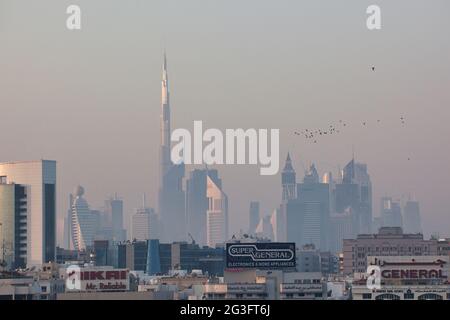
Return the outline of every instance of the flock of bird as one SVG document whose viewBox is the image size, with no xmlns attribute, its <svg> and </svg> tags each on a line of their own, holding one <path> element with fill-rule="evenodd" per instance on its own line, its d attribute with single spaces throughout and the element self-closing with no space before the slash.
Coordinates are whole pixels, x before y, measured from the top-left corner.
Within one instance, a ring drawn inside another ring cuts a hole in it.
<svg viewBox="0 0 450 320">
<path fill-rule="evenodd" d="M 325 128 L 308 129 L 298 130 L 294 131 L 294 134 L 298 136 L 303 137 L 307 140 L 313 143 L 317 143 L 320 138 L 327 136 L 335 135 L 341 133 L 345 128 L 349 126 L 348 122 L 343 120 L 339 120 L 339 122 L 335 124 L 331 124 Z M 363 127 L 366 127 L 373 122 L 370 121 L 362 121 L 359 125 Z M 402 126 L 406 124 L 406 118 L 402 115 L 399 119 Z M 378 118 L 375 123 L 379 125 L 382 121 Z M 375 73 L 375 66 L 372 66 L 371 69 Z M 409 157 L 407 161 L 411 160 Z"/>
<path fill-rule="evenodd" d="M 350 126 L 348 122 L 343 120 L 339 120 L 339 122 L 335 124 L 330 124 L 327 128 L 306 129 L 298 130 L 294 131 L 294 134 L 314 143 L 318 143 L 318 140 L 323 137 L 328 136 L 335 135 L 341 133 L 345 128 Z M 406 118 L 401 115 L 400 120 L 401 125 L 406 125 Z M 370 122 L 368 121 L 363 121 L 359 124 L 363 127 L 367 127 Z M 377 118 L 376 123 L 379 124 L 383 121 Z"/>
</svg>

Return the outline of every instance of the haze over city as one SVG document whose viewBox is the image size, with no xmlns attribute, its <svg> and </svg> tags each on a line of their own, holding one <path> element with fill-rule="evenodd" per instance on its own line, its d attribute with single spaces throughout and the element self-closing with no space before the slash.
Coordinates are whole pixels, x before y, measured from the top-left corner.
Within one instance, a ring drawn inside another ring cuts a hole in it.
<svg viewBox="0 0 450 320">
<path fill-rule="evenodd" d="M 336 175 L 352 157 L 367 164 L 373 187 L 374 216 L 379 216 L 379 199 L 385 195 L 406 199 L 410 196 L 420 201 L 423 228 L 426 235 L 436 232 L 448 237 L 448 190 L 450 153 L 447 147 L 450 130 L 444 119 L 449 116 L 450 50 L 450 21 L 443 16 L 450 9 L 447 1 L 434 1 L 432 5 L 424 1 L 376 1 L 383 9 L 383 29 L 373 34 L 366 29 L 364 12 L 370 1 L 347 1 L 345 5 L 319 1 L 145 1 L 76 1 L 83 9 L 83 29 L 79 32 L 69 32 L 65 26 L 65 8 L 74 1 L 47 0 L 39 2 L 0 0 L 0 99 L 2 125 L 0 129 L 0 162 L 27 159 L 52 159 L 58 162 L 57 210 L 59 221 L 59 242 L 62 243 L 62 220 L 69 206 L 69 194 L 79 183 L 86 189 L 85 197 L 93 208 L 102 206 L 105 198 L 116 193 L 124 199 L 126 226 L 136 206 L 140 206 L 142 193 L 147 195 L 148 205 L 156 208 L 158 200 L 158 159 L 162 56 L 166 50 L 171 84 L 172 128 L 193 128 L 193 120 L 202 120 L 205 126 L 215 128 L 280 128 L 280 166 L 290 150 L 298 179 L 302 179 L 304 169 L 314 162 L 320 174 L 331 171 Z M 263 215 L 279 205 L 281 194 L 280 175 L 260 177 L 258 166 L 217 166 L 229 199 L 230 233 L 247 230 L 249 201 L 260 200 Z M 323 137 L 315 143 L 294 134 L 296 130 L 325 128 L 338 123 L 341 119 L 348 125 L 339 134 Z"/>
</svg>

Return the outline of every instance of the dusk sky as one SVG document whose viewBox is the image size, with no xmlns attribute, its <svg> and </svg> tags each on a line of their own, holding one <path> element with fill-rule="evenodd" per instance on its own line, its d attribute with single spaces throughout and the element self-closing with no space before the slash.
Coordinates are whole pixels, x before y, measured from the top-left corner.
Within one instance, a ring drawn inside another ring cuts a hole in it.
<svg viewBox="0 0 450 320">
<path fill-rule="evenodd" d="M 69 194 L 78 183 L 85 187 L 87 199 L 93 209 L 102 206 L 105 198 L 117 192 L 124 200 L 126 225 L 145 192 L 150 207 L 157 207 L 159 126 L 161 91 L 161 69 L 164 47 L 167 53 L 171 95 L 172 127 L 192 129 L 194 120 L 202 120 L 206 128 L 280 128 L 280 167 L 284 165 L 287 150 L 291 153 L 298 180 L 303 179 L 304 168 L 314 161 L 320 174 L 330 171 L 335 175 L 351 158 L 353 149 L 357 161 L 367 163 L 373 186 L 374 216 L 379 216 L 379 198 L 386 195 L 405 200 L 410 196 L 420 202 L 425 235 L 436 233 L 450 237 L 449 161 L 450 113 L 450 2 L 446 0 L 370 0 L 324 1 L 276 0 L 70 0 L 0 0 L 0 162 L 45 158 L 58 161 L 58 214 L 61 222 L 68 209 Z M 280 175 L 259 176 L 259 166 L 218 166 L 223 186 L 229 198 L 230 231 L 247 230 L 249 201 L 260 200 L 264 216 L 280 204 L 281 193 Z M 349 125 L 338 134 L 321 138 L 316 144 L 294 134 L 294 130 L 324 128 L 339 124 L 340 119 Z M 75 3 L 82 8 L 82 31 L 69 31 L 66 27 L 66 7 Z M 366 9 L 371 3 L 381 6 L 382 30 L 369 31 L 366 26 Z"/>
</svg>

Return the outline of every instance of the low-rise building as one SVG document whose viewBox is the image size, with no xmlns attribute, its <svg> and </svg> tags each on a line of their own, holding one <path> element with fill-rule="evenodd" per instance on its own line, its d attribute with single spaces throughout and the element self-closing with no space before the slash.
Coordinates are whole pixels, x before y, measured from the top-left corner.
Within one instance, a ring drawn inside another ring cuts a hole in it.
<svg viewBox="0 0 450 320">
<path fill-rule="evenodd" d="M 352 298 L 355 300 L 450 300 L 450 284 L 448 280 L 449 262 L 449 256 L 372 256 L 367 258 L 369 267 L 370 265 L 373 271 L 370 276 L 366 274 L 355 274 L 355 278 L 352 284 Z"/>
<path fill-rule="evenodd" d="M 59 279 L 58 274 L 57 265 L 53 263 L 48 263 L 39 268 L 34 267 L 30 269 L 23 270 L 19 272 L 0 273 L 0 300 L 54 300 L 58 293 L 64 292 L 65 284 L 64 280 Z"/>
<path fill-rule="evenodd" d="M 365 273 L 367 268 L 367 256 L 424 256 L 437 255 L 437 240 L 433 239 L 425 240 L 422 234 L 404 234 L 400 227 L 384 227 L 380 229 L 378 234 L 359 234 L 356 239 L 344 239 L 343 252 L 343 269 L 344 275 L 352 275 L 355 273 Z"/>
<path fill-rule="evenodd" d="M 326 299 L 327 295 L 327 286 L 320 272 L 285 272 L 278 270 L 262 270 L 249 269 L 245 270 L 239 270 L 225 271 L 224 280 L 220 283 L 209 283 L 204 285 L 204 299 L 226 299 L 251 300 L 255 299 L 260 300 L 297 299 Z"/>
<path fill-rule="evenodd" d="M 327 298 L 327 284 L 322 278 L 322 274 L 319 272 L 294 272 L 292 273 L 285 273 L 283 276 L 283 283 L 280 284 L 280 300 L 321 300 Z"/>
</svg>

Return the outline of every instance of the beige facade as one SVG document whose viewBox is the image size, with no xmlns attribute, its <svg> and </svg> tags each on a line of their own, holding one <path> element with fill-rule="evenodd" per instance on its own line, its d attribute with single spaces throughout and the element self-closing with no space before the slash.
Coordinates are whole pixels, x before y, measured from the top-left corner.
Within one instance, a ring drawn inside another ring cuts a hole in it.
<svg viewBox="0 0 450 320">
<path fill-rule="evenodd" d="M 371 256 L 367 258 L 368 264 L 369 265 L 378 269 L 369 279 L 366 273 L 355 274 L 352 286 L 352 298 L 355 300 L 446 300 L 450 299 L 450 284 L 448 283 L 449 265 L 449 256 L 423 256 Z M 379 280 L 374 281 L 375 277 Z"/>
<path fill-rule="evenodd" d="M 408 256 L 437 255 L 437 240 L 425 240 L 422 234 L 404 234 L 400 228 L 395 227 L 381 228 L 378 234 L 359 234 L 356 239 L 343 239 L 343 271 L 344 275 L 351 275 L 355 273 L 365 273 L 367 269 L 367 256 Z"/>
</svg>

